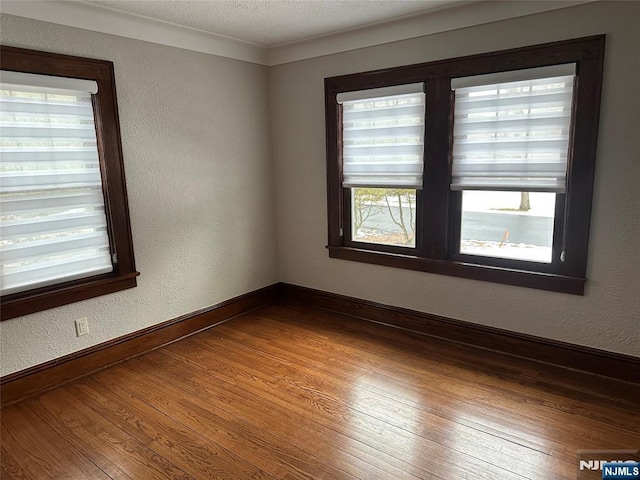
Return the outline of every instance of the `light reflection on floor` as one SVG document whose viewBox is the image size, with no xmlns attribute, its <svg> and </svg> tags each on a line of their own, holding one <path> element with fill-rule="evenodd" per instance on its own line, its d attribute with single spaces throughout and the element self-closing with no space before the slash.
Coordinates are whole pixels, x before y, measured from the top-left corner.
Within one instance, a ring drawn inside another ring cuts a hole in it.
<svg viewBox="0 0 640 480">
<path fill-rule="evenodd" d="M 575 465 L 572 454 L 565 460 L 550 455 L 553 446 L 545 440 L 546 434 L 543 427 L 534 432 L 529 432 L 522 422 L 521 414 L 498 407 L 492 408 L 483 402 L 461 401 L 458 396 L 464 395 L 464 387 L 452 384 L 449 392 L 435 384 L 433 390 L 418 392 L 409 383 L 372 372 L 356 379 L 351 389 L 349 405 L 354 411 L 350 419 L 354 431 L 361 431 L 377 442 L 378 448 L 415 466 L 430 478 L 429 474 L 436 475 L 451 474 L 453 478 L 530 478 L 537 480 L 575 479 Z M 454 471 L 447 470 L 451 464 L 462 466 Z M 526 472 L 537 472 L 536 477 L 529 477 Z M 446 458 L 446 465 L 442 462 L 441 458 Z M 525 419 L 530 425 L 531 419 Z"/>
</svg>

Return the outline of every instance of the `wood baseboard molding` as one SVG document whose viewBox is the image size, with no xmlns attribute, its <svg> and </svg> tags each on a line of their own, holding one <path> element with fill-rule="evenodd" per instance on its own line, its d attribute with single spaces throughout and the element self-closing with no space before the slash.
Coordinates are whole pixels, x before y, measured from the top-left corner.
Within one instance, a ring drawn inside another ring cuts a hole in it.
<svg viewBox="0 0 640 480">
<path fill-rule="evenodd" d="M 430 314 L 284 283 L 279 283 L 233 298 L 220 303 L 41 364 L 5 376 L 0 379 L 1 406 L 5 406 L 126 360 L 216 325 L 281 298 L 414 333 L 432 336 L 554 365 L 640 384 L 640 358 L 619 354 L 470 323 Z"/>
<path fill-rule="evenodd" d="M 107 367 L 124 361 L 202 330 L 227 321 L 232 318 L 274 301 L 278 298 L 279 284 L 274 284 L 222 302 L 217 304 L 117 338 L 17 372 L 4 376 L 0 379 L 1 399 L 2 407 L 58 386 Z"/>
<path fill-rule="evenodd" d="M 402 308 L 285 283 L 280 283 L 280 298 L 292 301 L 400 329 L 414 333 L 436 337 L 544 363 L 634 383 L 640 383 L 640 358 L 509 331 Z"/>
</svg>

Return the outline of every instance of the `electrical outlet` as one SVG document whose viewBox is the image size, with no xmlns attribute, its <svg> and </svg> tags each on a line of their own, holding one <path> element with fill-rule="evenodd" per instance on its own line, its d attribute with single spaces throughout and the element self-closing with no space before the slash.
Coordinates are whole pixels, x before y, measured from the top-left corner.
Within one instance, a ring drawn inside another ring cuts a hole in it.
<svg viewBox="0 0 640 480">
<path fill-rule="evenodd" d="M 85 317 L 75 320 L 75 323 L 76 333 L 78 337 L 85 335 L 89 333 L 88 319 Z"/>
</svg>

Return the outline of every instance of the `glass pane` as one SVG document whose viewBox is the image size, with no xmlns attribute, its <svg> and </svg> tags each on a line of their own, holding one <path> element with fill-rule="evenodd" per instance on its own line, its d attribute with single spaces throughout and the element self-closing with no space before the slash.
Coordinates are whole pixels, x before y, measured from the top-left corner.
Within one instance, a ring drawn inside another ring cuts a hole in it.
<svg viewBox="0 0 640 480">
<path fill-rule="evenodd" d="M 463 191 L 463 198 L 460 253 L 467 254 L 550 263 L 552 259 L 553 231 L 556 193 L 522 192 L 470 191 Z"/>
<path fill-rule="evenodd" d="M 5 295 L 113 271 L 100 165 L 91 94 L 85 91 L 51 91 L 41 87 L 0 85 L 0 121 L 3 127 L 0 136 L 0 147 L 2 151 L 0 198 L 2 231 L 0 242 L 0 290 Z"/>
<path fill-rule="evenodd" d="M 352 188 L 352 241 L 411 247 L 415 247 L 416 209 L 416 189 L 361 188 Z"/>
</svg>

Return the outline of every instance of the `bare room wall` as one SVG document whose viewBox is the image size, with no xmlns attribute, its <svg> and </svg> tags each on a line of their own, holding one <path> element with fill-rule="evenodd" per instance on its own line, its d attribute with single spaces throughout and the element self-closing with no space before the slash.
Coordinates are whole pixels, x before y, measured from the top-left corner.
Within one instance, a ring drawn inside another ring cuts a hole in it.
<svg viewBox="0 0 640 480">
<path fill-rule="evenodd" d="M 11 16 L 2 15 L 0 40 L 7 45 L 110 60 L 114 62 L 124 157 L 137 268 L 141 272 L 137 288 L 2 322 L 2 376 L 208 306 L 278 281 L 273 165 L 270 156 L 268 67 L 144 42 Z M 90 335 L 77 338 L 74 329 L 74 319 L 88 316 Z"/>
<path fill-rule="evenodd" d="M 282 281 L 504 329 L 640 357 L 640 220 L 640 144 L 638 137 L 640 106 L 637 90 L 640 80 L 638 49 L 640 42 L 640 2 L 599 2 L 332 55 L 271 67 L 270 79 L 279 240 L 279 259 Z M 333 259 L 327 253 L 325 142 L 323 83 L 325 77 L 530 45 L 603 33 L 607 34 L 604 83 L 586 292 L 583 297 Z"/>
</svg>

